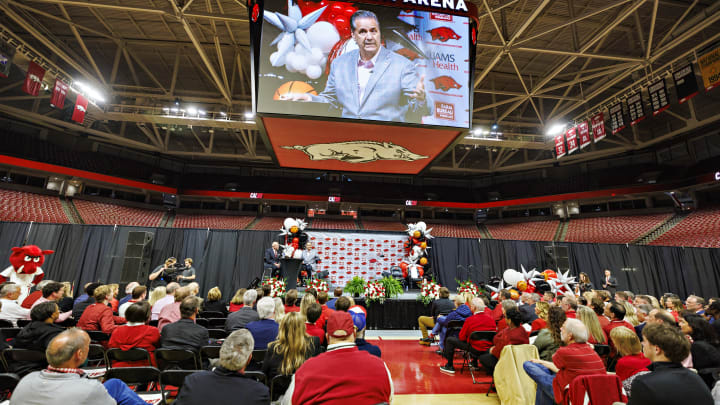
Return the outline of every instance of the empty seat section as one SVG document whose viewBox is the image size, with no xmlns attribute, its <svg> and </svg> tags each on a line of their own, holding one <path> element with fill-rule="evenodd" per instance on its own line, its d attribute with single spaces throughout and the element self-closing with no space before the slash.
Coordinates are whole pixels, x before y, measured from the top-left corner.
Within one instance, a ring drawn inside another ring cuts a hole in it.
<svg viewBox="0 0 720 405">
<path fill-rule="evenodd" d="M 390 221 L 374 221 L 362 220 L 362 225 L 365 230 L 388 231 L 398 231 L 402 232 L 407 230 L 407 226 L 400 222 Z"/>
<path fill-rule="evenodd" d="M 559 221 L 555 220 L 553 221 L 543 221 L 527 222 L 507 224 L 485 224 L 494 239 L 516 240 L 530 240 L 549 241 L 553 239 L 558 227 Z"/>
<path fill-rule="evenodd" d="M 571 219 L 569 223 L 565 241 L 570 242 L 617 243 L 630 243 L 644 235 L 671 218 L 673 214 L 655 214 L 651 215 L 592 218 Z"/>
<path fill-rule="evenodd" d="M 200 228 L 223 229 L 230 229 L 239 230 L 244 229 L 252 222 L 255 217 L 251 216 L 208 215 L 196 215 L 178 214 L 173 223 L 173 228 Z"/>
<path fill-rule="evenodd" d="M 264 217 L 257 221 L 252 228 L 254 230 L 280 230 L 283 225 L 284 217 Z"/>
<path fill-rule="evenodd" d="M 689 215 L 665 233 L 649 244 L 653 245 L 678 246 L 712 248 L 720 248 L 720 207 L 715 207 L 698 210 Z"/>
<path fill-rule="evenodd" d="M 353 230 L 357 229 L 356 221 L 352 220 L 337 220 L 321 218 L 314 218 L 309 227 L 311 229 L 326 229 L 349 230 Z"/>
<path fill-rule="evenodd" d="M 156 210 L 143 209 L 99 202 L 75 199 L 73 202 L 83 220 L 87 224 L 110 225 L 122 225 L 152 227 L 158 227 L 164 214 L 164 211 Z"/>
<path fill-rule="evenodd" d="M 483 236 L 475 224 L 451 224 L 431 223 L 427 223 L 428 229 L 432 228 L 431 235 L 437 237 L 475 238 L 480 238 Z"/>
<path fill-rule="evenodd" d="M 31 221 L 49 223 L 69 223 L 67 216 L 63 210 L 59 197 L 11 190 L 0 189 L 0 221 L 13 221 L 24 222 Z"/>
</svg>

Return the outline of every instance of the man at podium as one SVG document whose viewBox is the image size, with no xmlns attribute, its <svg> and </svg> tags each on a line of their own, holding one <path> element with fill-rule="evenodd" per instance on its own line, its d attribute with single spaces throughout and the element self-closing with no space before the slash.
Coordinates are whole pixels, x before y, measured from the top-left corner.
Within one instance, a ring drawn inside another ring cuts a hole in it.
<svg viewBox="0 0 720 405">
<path fill-rule="evenodd" d="M 264 256 L 264 269 L 272 269 L 271 277 L 283 277 L 280 260 L 282 256 L 279 243 L 277 242 L 273 242 L 272 247 L 266 250 Z"/>
</svg>

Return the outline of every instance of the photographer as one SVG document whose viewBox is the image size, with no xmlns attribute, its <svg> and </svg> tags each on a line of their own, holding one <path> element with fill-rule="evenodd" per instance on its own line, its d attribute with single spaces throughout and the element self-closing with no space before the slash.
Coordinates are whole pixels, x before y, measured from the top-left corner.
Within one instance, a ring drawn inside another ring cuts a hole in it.
<svg viewBox="0 0 720 405">
<path fill-rule="evenodd" d="M 165 286 L 169 283 L 175 281 L 177 270 L 178 272 L 178 267 L 177 258 L 171 257 L 166 259 L 165 263 L 152 271 L 148 278 L 151 282 L 151 288 L 155 288 L 159 286 Z"/>
<path fill-rule="evenodd" d="M 177 276 L 177 281 L 183 286 L 185 286 L 196 280 L 196 271 L 192 266 L 193 262 L 192 258 L 187 258 L 184 260 L 185 266 L 177 270 L 182 270 L 182 274 Z"/>
</svg>

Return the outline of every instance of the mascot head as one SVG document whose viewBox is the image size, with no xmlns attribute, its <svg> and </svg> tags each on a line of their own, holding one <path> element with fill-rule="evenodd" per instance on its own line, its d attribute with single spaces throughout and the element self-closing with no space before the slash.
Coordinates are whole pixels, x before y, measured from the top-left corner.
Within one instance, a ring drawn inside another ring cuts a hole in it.
<svg viewBox="0 0 720 405">
<path fill-rule="evenodd" d="M 10 263 L 17 272 L 23 274 L 32 274 L 36 272 L 37 268 L 41 266 L 44 262 L 46 255 L 54 253 L 54 250 L 41 250 L 38 246 L 32 245 L 20 247 L 13 247 L 11 256 L 10 257 Z"/>
</svg>

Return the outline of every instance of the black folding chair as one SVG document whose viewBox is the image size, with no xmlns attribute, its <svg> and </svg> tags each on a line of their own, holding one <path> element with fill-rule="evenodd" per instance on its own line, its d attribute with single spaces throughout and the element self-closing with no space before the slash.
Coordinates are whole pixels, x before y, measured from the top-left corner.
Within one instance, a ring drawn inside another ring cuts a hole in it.
<svg viewBox="0 0 720 405">
<path fill-rule="evenodd" d="M 2 327 L 4 328 L 0 328 L 0 333 L 4 341 L 8 342 L 16 337 L 22 329 L 21 328 L 7 327 Z"/>
<path fill-rule="evenodd" d="M 224 339 L 227 337 L 228 333 L 223 329 L 208 329 L 209 337 L 212 339 Z"/>
<path fill-rule="evenodd" d="M 86 331 L 91 339 L 91 343 L 100 343 L 104 342 L 109 341 L 110 337 L 110 335 L 100 331 Z"/>
<path fill-rule="evenodd" d="M 107 369 L 108 367 L 105 355 L 105 350 L 103 346 L 99 344 L 90 344 L 89 346 L 88 361 L 88 365 L 92 367 L 98 367 L 104 364 Z"/>
<path fill-rule="evenodd" d="M 150 320 L 148 323 L 149 326 L 152 326 L 157 327 L 159 324 L 159 320 Z"/>
<path fill-rule="evenodd" d="M 15 328 L 15 326 L 11 321 L 3 319 L 0 319 L 0 328 Z"/>
<path fill-rule="evenodd" d="M 226 316 L 224 313 L 215 311 L 203 311 L 198 314 L 199 319 L 200 318 L 204 318 L 208 319 L 213 318 L 225 318 Z"/>
<path fill-rule="evenodd" d="M 280 375 L 276 375 L 271 379 L 270 386 L 270 395 L 272 401 L 277 401 L 280 395 L 284 394 L 289 386 L 291 382 L 292 376 Z"/>
<path fill-rule="evenodd" d="M 494 338 L 496 334 L 496 331 L 475 331 L 470 334 L 469 338 L 470 348 L 464 351 L 464 357 L 463 364 L 460 371 L 462 373 L 464 366 L 467 365 L 470 372 L 472 378 L 473 384 L 482 384 L 481 382 L 477 382 L 474 376 L 473 369 L 471 366 L 471 359 L 478 356 L 483 353 L 476 350 L 472 347 L 472 342 L 479 342 L 483 341 L 488 342 L 492 345 Z"/>
<path fill-rule="evenodd" d="M 201 369 L 199 354 L 194 351 L 186 349 L 174 349 L 163 348 L 154 350 L 155 356 L 159 370 L 197 370 Z"/>
<path fill-rule="evenodd" d="M 446 328 L 445 341 L 443 342 L 443 346 L 444 348 L 448 337 L 454 336 L 458 336 L 460 331 L 463 327 L 464 321 L 460 320 L 452 320 L 447 323 Z"/>
<path fill-rule="evenodd" d="M 152 365 L 150 353 L 146 349 L 140 348 L 132 348 L 128 350 L 124 350 L 117 348 L 110 348 L 105 353 L 105 362 L 108 369 L 113 367 L 113 362 L 119 361 L 124 362 L 147 361 L 148 366 Z"/>
<path fill-rule="evenodd" d="M 200 351 L 201 361 L 204 364 L 210 364 L 210 360 L 219 358 L 220 346 L 218 345 L 210 345 L 206 346 L 202 346 Z"/>
<path fill-rule="evenodd" d="M 23 328 L 32 322 L 32 320 L 24 319 L 20 319 L 16 321 L 19 328 Z"/>
<path fill-rule="evenodd" d="M 261 371 L 248 371 L 246 370 L 243 374 L 247 377 L 253 378 L 257 381 L 267 385 L 267 379 L 265 374 Z"/>
<path fill-rule="evenodd" d="M 44 352 L 39 351 L 13 348 L 9 349 L 5 349 L 2 353 L 3 361 L 8 371 L 16 373 L 21 377 L 33 371 L 41 370 L 47 367 L 47 360 Z"/>
<path fill-rule="evenodd" d="M 210 326 L 208 319 L 204 318 L 196 318 L 195 323 L 206 328 L 209 328 Z"/>
<path fill-rule="evenodd" d="M 163 396 L 164 404 L 170 398 L 174 398 L 178 396 L 187 376 L 201 370 L 166 370 L 160 372 L 160 385 Z M 168 386 L 178 387 L 177 388 L 175 395 L 171 397 L 172 390 L 167 389 Z"/>
<path fill-rule="evenodd" d="M 720 368 L 705 368 L 697 370 L 699 375 L 708 386 L 712 390 L 718 380 L 720 380 Z"/>
<path fill-rule="evenodd" d="M 144 399 L 149 395 L 157 394 L 159 393 L 162 398 L 162 391 L 157 391 L 153 392 L 147 391 L 139 391 L 145 387 L 151 388 L 160 386 L 160 370 L 154 367 L 122 367 L 118 368 L 111 368 L 107 370 L 104 379 L 106 381 L 112 379 L 118 379 L 122 381 L 130 387 L 135 389 L 135 392 Z"/>
<path fill-rule="evenodd" d="M 0 376 L 0 402 L 8 399 L 19 382 L 20 378 L 17 374 L 11 373 L 2 373 Z"/>
<path fill-rule="evenodd" d="M 225 325 L 226 321 L 226 318 L 209 318 L 208 320 L 209 326 L 208 328 L 218 329 L 223 329 Z"/>
</svg>

